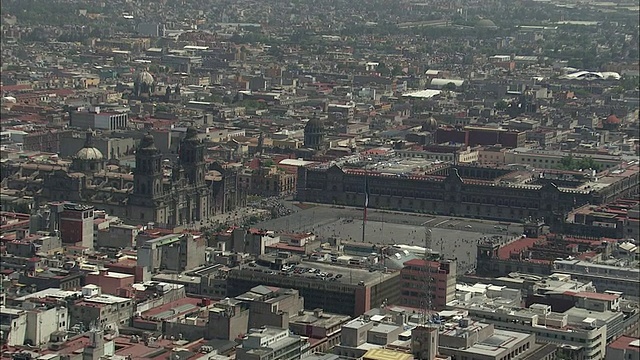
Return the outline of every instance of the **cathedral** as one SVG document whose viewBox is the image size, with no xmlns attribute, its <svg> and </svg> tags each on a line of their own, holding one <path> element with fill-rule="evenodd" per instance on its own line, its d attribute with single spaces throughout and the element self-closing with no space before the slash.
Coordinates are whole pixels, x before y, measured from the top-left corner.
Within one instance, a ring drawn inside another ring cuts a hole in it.
<svg viewBox="0 0 640 360">
<path fill-rule="evenodd" d="M 205 145 L 197 136 L 197 132 L 194 128 L 190 127 L 180 145 L 178 163 L 172 167 L 170 176 L 165 179 L 163 165 L 163 157 L 160 151 L 155 147 L 153 135 L 146 135 L 142 140 L 136 152 L 136 167 L 133 174 L 133 190 L 128 199 L 129 211 L 129 218 L 135 219 L 141 222 L 150 221 L 161 224 L 184 224 L 207 219 L 213 212 L 210 205 L 212 201 L 210 189 L 205 179 L 205 174 L 207 170 L 204 155 Z"/>
<path fill-rule="evenodd" d="M 35 207 L 53 201 L 68 201 L 90 205 L 133 223 L 143 224 L 152 223 L 160 227 L 171 227 L 198 222 L 216 215 L 232 211 L 247 204 L 244 193 L 237 189 L 238 169 L 215 162 L 211 163 L 205 162 L 205 144 L 198 138 L 196 128 L 189 128 L 180 143 L 178 160 L 172 165 L 155 146 L 153 135 L 144 136 L 136 150 L 135 159 L 135 169 L 131 172 L 117 165 L 109 164 L 99 149 L 92 145 L 93 133 L 89 130 L 84 146 L 72 157 L 70 166 L 60 163 L 54 165 L 25 162 L 3 163 L 3 188 L 9 188 L 19 195 L 33 198 Z"/>
</svg>

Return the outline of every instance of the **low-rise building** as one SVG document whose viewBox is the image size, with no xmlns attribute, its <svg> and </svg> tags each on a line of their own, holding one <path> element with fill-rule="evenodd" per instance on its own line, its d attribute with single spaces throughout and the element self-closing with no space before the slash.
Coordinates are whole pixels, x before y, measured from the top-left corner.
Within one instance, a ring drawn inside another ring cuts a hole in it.
<svg viewBox="0 0 640 360">
<path fill-rule="evenodd" d="M 102 328 L 129 325 L 135 311 L 135 301 L 131 299 L 110 295 L 102 294 L 100 287 L 93 285 L 86 285 L 82 290 L 84 298 L 70 305 L 69 310 L 72 325 L 80 323 L 86 328 L 93 326 L 97 326 Z"/>
<path fill-rule="evenodd" d="M 496 360 L 518 358 L 526 358 L 526 353 L 530 353 L 535 347 L 536 338 L 535 334 L 530 333 L 495 329 L 493 324 L 484 323 L 473 321 L 467 318 L 462 318 L 458 324 L 446 325 L 440 329 L 438 343 L 438 352 L 442 355 L 449 356 L 455 359 L 477 359 Z"/>
<path fill-rule="evenodd" d="M 634 337 L 622 336 L 607 346 L 606 355 L 605 360 L 617 360 L 621 359 L 630 360 L 640 360 L 640 339 Z"/>
<path fill-rule="evenodd" d="M 309 351 L 316 352 L 323 352 L 332 348 L 340 342 L 342 326 L 351 318 L 346 315 L 342 315 L 325 313 L 322 309 L 316 309 L 312 311 L 301 311 L 289 319 L 289 328 L 294 334 L 302 336 L 308 337 L 311 346 Z"/>
<path fill-rule="evenodd" d="M 291 335 L 287 329 L 282 329 L 270 327 L 266 327 L 258 329 L 251 329 L 249 333 L 242 339 L 242 344 L 237 348 L 236 357 L 239 360 L 288 360 L 299 359 L 308 351 L 309 345 L 307 340 L 298 335 Z"/>
</svg>

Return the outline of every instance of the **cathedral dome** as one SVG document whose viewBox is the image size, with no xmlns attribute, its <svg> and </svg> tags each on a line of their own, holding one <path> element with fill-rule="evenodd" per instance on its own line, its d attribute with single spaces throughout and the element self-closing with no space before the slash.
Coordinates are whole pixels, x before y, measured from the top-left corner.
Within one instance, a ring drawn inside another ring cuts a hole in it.
<svg viewBox="0 0 640 360">
<path fill-rule="evenodd" d="M 86 134 L 85 145 L 75 154 L 74 158 L 78 160 L 103 160 L 104 156 L 100 150 L 93 146 L 93 138 L 94 134 L 92 130 L 89 129 Z"/>
<path fill-rule="evenodd" d="M 488 29 L 489 28 L 493 28 L 493 29 L 497 28 L 496 24 L 491 20 L 487 19 L 481 19 L 475 24 L 475 28 L 477 29 L 482 28 Z"/>
<path fill-rule="evenodd" d="M 94 147 L 84 147 L 78 151 L 75 155 L 75 158 L 79 160 L 100 160 L 104 159 L 102 152 L 98 149 Z"/>
<path fill-rule="evenodd" d="M 430 131 L 428 132 L 434 131 L 438 128 L 438 124 L 435 118 L 431 117 L 430 116 L 422 125 L 422 130 L 425 131 Z"/>
<path fill-rule="evenodd" d="M 316 133 L 323 132 L 324 130 L 324 126 L 322 122 L 318 119 L 310 119 L 306 124 L 304 130 L 305 133 Z"/>
<path fill-rule="evenodd" d="M 155 81 L 153 77 L 150 73 L 146 71 L 142 71 L 137 74 L 135 79 L 134 82 L 141 85 L 143 84 L 147 86 L 149 86 L 153 85 Z"/>
</svg>

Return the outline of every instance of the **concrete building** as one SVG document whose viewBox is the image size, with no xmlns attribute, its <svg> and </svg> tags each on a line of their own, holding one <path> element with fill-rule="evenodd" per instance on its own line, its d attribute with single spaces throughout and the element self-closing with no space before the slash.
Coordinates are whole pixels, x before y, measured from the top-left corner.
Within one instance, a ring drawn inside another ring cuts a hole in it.
<svg viewBox="0 0 640 360">
<path fill-rule="evenodd" d="M 61 146 L 67 135 L 73 132 L 70 130 L 61 130 L 49 129 L 51 130 L 30 133 L 24 136 L 23 141 L 23 150 L 46 152 L 60 154 L 62 149 Z M 77 144 L 79 145 L 73 149 L 74 153 L 83 144 Z"/>
<path fill-rule="evenodd" d="M 136 30 L 141 36 L 145 36 L 154 38 L 163 37 L 165 34 L 165 25 L 158 23 L 152 23 L 144 22 L 138 24 Z"/>
<path fill-rule="evenodd" d="M 421 308 L 428 306 L 433 309 L 441 309 L 445 307 L 448 302 L 453 301 L 455 297 L 457 269 L 455 260 L 432 261 L 420 259 L 414 259 L 404 263 L 404 267 L 401 271 L 401 292 L 400 305 Z"/>
<path fill-rule="evenodd" d="M 251 329 L 249 333 L 242 339 L 242 344 L 237 348 L 236 357 L 239 360 L 290 360 L 299 359 L 307 352 L 309 345 L 307 340 L 297 335 L 291 335 L 287 329 L 282 329 L 269 327 L 258 329 Z"/>
<path fill-rule="evenodd" d="M 514 221 L 520 221 L 524 218 L 544 219 L 550 225 L 564 221 L 564 214 L 574 208 L 588 203 L 600 204 L 634 196 L 638 193 L 639 176 L 637 164 L 631 164 L 597 178 L 565 182 L 547 179 L 535 179 L 534 173 L 525 174 L 512 170 L 483 167 L 441 164 L 425 164 L 399 168 L 396 164 L 383 165 L 371 164 L 367 170 L 350 166 L 346 161 L 342 163 L 328 163 L 298 168 L 298 186 L 296 200 L 307 202 L 316 202 L 350 206 L 362 206 L 365 201 L 365 177 L 368 183 L 369 207 L 481 218 Z"/>
<path fill-rule="evenodd" d="M 94 108 L 78 111 L 71 112 L 70 127 L 75 127 L 84 130 L 92 129 L 103 130 L 127 129 L 129 120 L 127 113 L 120 113 L 102 112 L 99 107 L 94 107 Z"/>
<path fill-rule="evenodd" d="M 134 300 L 117 296 L 102 294 L 100 287 L 93 285 L 87 285 L 81 289 L 84 297 L 80 300 L 70 305 L 69 310 L 71 324 L 74 325 L 79 323 L 83 325 L 85 329 L 95 326 L 102 328 L 108 328 L 118 326 L 128 326 L 134 314 L 136 308 Z"/>
<path fill-rule="evenodd" d="M 280 328 L 288 328 L 290 318 L 296 315 L 304 309 L 304 299 L 299 296 L 298 290 L 276 288 L 264 286 L 258 286 L 245 293 L 235 297 L 235 299 L 244 302 L 249 309 L 249 317 L 248 328 L 258 328 L 264 326 L 268 326 Z"/>
<path fill-rule="evenodd" d="M 235 340 L 239 334 L 246 334 L 248 330 L 249 310 L 244 305 L 242 301 L 227 298 L 215 304 L 209 311 L 207 334 L 208 338 L 228 340 Z"/>
<path fill-rule="evenodd" d="M 360 358 L 371 348 L 384 347 L 398 340 L 405 329 L 404 328 L 405 317 L 401 314 L 394 313 L 380 314 L 379 311 L 372 310 L 364 315 L 350 321 L 343 325 L 341 333 L 341 343 L 334 348 L 333 352 L 341 357 L 354 358 Z"/>
<path fill-rule="evenodd" d="M 342 326 L 351 318 L 346 315 L 342 315 L 325 313 L 322 309 L 316 309 L 312 311 L 301 311 L 289 319 L 289 328 L 294 334 L 307 337 L 310 339 L 311 346 L 309 351 L 316 352 L 323 352 L 327 351 L 340 343 Z"/>
<path fill-rule="evenodd" d="M 23 346 L 26 338 L 27 320 L 27 314 L 25 310 L 18 308 L 3 306 L 0 307 L 0 324 L 3 328 L 2 337 L 3 344 L 10 346 Z"/>
<path fill-rule="evenodd" d="M 136 146 L 136 140 L 131 137 L 114 137 L 120 135 L 102 133 L 94 136 L 92 140 L 92 146 L 99 150 L 103 155 L 105 159 L 120 159 L 126 156 L 132 155 Z M 69 158 L 75 155 L 79 148 L 82 148 L 85 142 L 85 134 L 76 132 L 69 131 L 60 137 L 59 153 L 61 157 Z"/>
<path fill-rule="evenodd" d="M 52 333 L 68 330 L 69 325 L 69 315 L 66 307 L 51 302 L 31 301 L 25 301 L 18 307 L 8 307 L 2 306 L 0 313 L 3 330 L 3 343 L 12 346 L 20 346 L 24 345 L 39 346 L 49 343 Z"/>
<path fill-rule="evenodd" d="M 286 196 L 294 193 L 297 186 L 297 179 L 296 174 L 292 174 L 281 170 L 275 166 L 262 166 L 257 169 L 246 171 L 238 175 L 239 185 L 248 195 L 273 196 Z"/>
<path fill-rule="evenodd" d="M 440 331 L 438 344 L 439 342 L 438 350 L 441 355 L 449 356 L 455 359 L 470 359 L 497 360 L 517 358 L 526 358 L 526 353 L 530 353 L 535 346 L 536 338 L 535 334 L 503 330 L 494 329 L 493 324 L 487 324 L 473 321 L 467 318 L 462 318 L 459 323 L 449 326 L 445 325 Z"/>
<path fill-rule="evenodd" d="M 435 359 L 439 348 L 439 326 L 417 326 L 411 330 L 411 352 L 414 356 L 414 358 L 422 360 L 431 360 Z"/>
<path fill-rule="evenodd" d="M 7 254 L 28 258 L 41 254 L 53 255 L 57 252 L 62 252 L 62 242 L 59 236 L 49 236 L 33 235 L 26 229 L 18 229 L 15 233 L 15 240 L 6 242 L 5 245 Z"/>
<path fill-rule="evenodd" d="M 505 152 L 505 162 L 508 164 L 516 164 L 529 165 L 535 168 L 542 169 L 556 169 L 560 167 L 562 159 L 569 154 L 560 151 L 540 150 L 536 150 L 523 147 L 519 147 Z M 589 157 L 593 159 L 595 163 L 599 165 L 604 169 L 614 168 L 622 163 L 623 159 L 618 156 L 578 153 L 571 153 L 570 155 L 576 158 L 584 158 Z"/>
<path fill-rule="evenodd" d="M 387 349 L 371 349 L 364 354 L 362 358 L 364 360 L 413 360 L 414 358 L 409 354 Z"/>
<path fill-rule="evenodd" d="M 604 357 L 607 340 L 607 329 L 609 325 L 622 330 L 623 313 L 614 313 L 608 312 L 598 313 L 582 309 L 573 308 L 563 313 L 556 313 L 551 311 L 551 307 L 547 305 L 535 304 L 526 309 L 515 307 L 498 307 L 499 301 L 490 301 L 484 297 L 476 300 L 465 301 L 457 300 L 447 305 L 449 308 L 468 313 L 469 317 L 491 322 L 496 329 L 515 331 L 520 333 L 534 335 L 538 342 L 561 345 L 571 349 L 572 356 L 579 356 L 585 359 L 599 359 Z"/>
<path fill-rule="evenodd" d="M 94 206 L 83 205 L 71 203 L 65 203 L 63 210 L 59 218 L 59 227 L 63 244 L 76 244 L 91 249 L 93 248 L 94 236 L 93 230 L 94 210 Z"/>
<path fill-rule="evenodd" d="M 110 224 L 107 229 L 101 230 L 97 232 L 96 241 L 96 248 L 105 248 L 120 249 L 131 248 L 135 245 L 135 240 L 139 232 L 139 228 L 135 226 L 123 224 Z"/>
<path fill-rule="evenodd" d="M 437 143 L 461 143 L 472 147 L 480 145 L 501 145 L 507 148 L 515 148 L 524 146 L 526 141 L 526 132 L 511 131 L 506 129 L 500 128 L 478 127 L 468 126 L 463 129 L 452 128 L 448 127 L 441 127 L 437 129 L 435 138 Z"/>
<path fill-rule="evenodd" d="M 173 234 L 157 237 L 147 233 L 140 233 L 136 239 L 137 247 L 137 260 L 138 266 L 142 267 L 144 272 L 144 281 L 149 280 L 151 275 L 162 270 L 169 270 L 177 272 L 181 272 L 192 269 L 205 264 L 205 251 L 206 245 L 204 237 L 200 236 L 194 236 L 190 234 Z"/>
<path fill-rule="evenodd" d="M 420 149 L 398 149 L 393 152 L 401 158 L 420 158 L 437 161 L 463 163 L 477 163 L 479 158 L 479 153 L 477 148 L 472 148 L 468 146 L 464 146 L 461 148 L 455 146 L 445 145 L 447 146 L 439 145 L 428 145 Z"/>
<path fill-rule="evenodd" d="M 555 260 L 554 265 L 556 271 L 568 274 L 579 281 L 592 282 L 599 292 L 611 291 L 623 293 L 625 297 L 637 299 L 640 298 L 640 269 L 636 268 L 630 268 L 604 264 L 600 264 L 581 260 Z"/>
<path fill-rule="evenodd" d="M 118 295 L 125 290 L 131 288 L 134 282 L 135 275 L 126 274 L 104 270 L 99 270 L 99 271 L 87 273 L 85 277 L 85 284 L 89 284 L 99 286 L 102 290 L 103 293 L 111 295 Z"/>
<path fill-rule="evenodd" d="M 305 308 L 312 310 L 319 308 L 331 313 L 351 315 L 359 315 L 384 303 L 398 303 L 400 290 L 399 272 L 386 273 L 379 271 L 373 272 L 363 269 L 349 268 L 317 262 L 303 262 L 303 266 L 314 267 L 321 272 L 340 275 L 338 279 L 334 281 L 324 280 L 314 274 L 307 273 L 297 277 L 280 275 L 260 266 L 234 269 L 230 271 L 227 279 L 228 295 L 236 296 L 245 292 L 256 286 L 261 285 L 297 289 L 305 300 Z"/>
<path fill-rule="evenodd" d="M 557 272 L 571 275 L 575 280 L 588 283 L 592 283 L 599 292 L 612 291 L 621 292 L 627 297 L 636 298 L 640 297 L 640 269 L 620 266 L 615 265 L 625 260 L 614 260 L 609 264 L 605 263 L 616 249 L 616 242 L 610 239 L 565 236 L 550 234 L 545 236 L 534 235 L 501 243 L 489 240 L 480 242 L 478 246 L 476 274 L 480 276 L 506 276 L 511 273 L 515 272 L 539 275 L 549 275 Z M 575 257 L 579 254 L 575 250 L 579 248 L 583 249 L 581 253 L 593 252 L 600 255 L 595 257 L 590 261 L 574 259 L 570 260 L 557 260 Z M 525 233 L 533 229 L 525 225 Z"/>
<path fill-rule="evenodd" d="M 605 360 L 640 360 L 640 339 L 626 336 L 622 336 L 607 346 L 606 355 Z"/>
</svg>

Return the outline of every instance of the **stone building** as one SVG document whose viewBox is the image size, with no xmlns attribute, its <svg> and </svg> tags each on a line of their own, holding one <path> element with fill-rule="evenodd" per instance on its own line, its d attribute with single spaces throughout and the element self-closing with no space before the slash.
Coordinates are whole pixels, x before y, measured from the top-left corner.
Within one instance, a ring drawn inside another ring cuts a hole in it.
<svg viewBox="0 0 640 360">
<path fill-rule="evenodd" d="M 216 214 L 232 211 L 246 203 L 245 194 L 236 187 L 239 168 L 215 162 L 209 164 L 205 160 L 205 145 L 197 136 L 197 129 L 190 128 L 180 143 L 178 160 L 173 164 L 169 163 L 155 145 L 153 135 L 145 135 L 136 150 L 136 166 L 132 175 L 127 169 L 112 165 L 107 166 L 104 154 L 93 145 L 93 133 L 88 131 L 86 143 L 72 158 L 71 164 L 60 161 L 55 164 L 37 164 L 20 159 L 2 164 L 3 188 L 15 190 L 20 197 L 33 197 L 37 205 L 53 201 L 69 201 L 80 204 L 86 204 L 132 222 L 141 223 L 153 222 L 160 227 L 169 227 L 202 221 Z"/>
<path fill-rule="evenodd" d="M 365 202 L 365 187 L 369 197 L 368 207 L 445 215 L 471 217 L 500 220 L 517 221 L 528 218 L 544 219 L 547 224 L 561 223 L 568 211 L 585 204 L 603 204 L 622 198 L 631 198 L 638 194 L 639 176 L 638 165 L 632 164 L 605 171 L 596 178 L 567 181 L 554 180 L 506 169 L 475 166 L 457 166 L 445 165 L 433 166 L 425 170 L 396 174 L 392 174 L 377 170 L 366 170 L 344 166 L 322 164 L 298 168 L 298 178 L 297 201 L 314 202 L 353 206 L 362 206 Z"/>
</svg>

